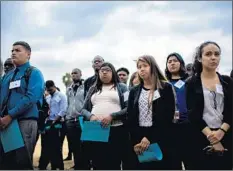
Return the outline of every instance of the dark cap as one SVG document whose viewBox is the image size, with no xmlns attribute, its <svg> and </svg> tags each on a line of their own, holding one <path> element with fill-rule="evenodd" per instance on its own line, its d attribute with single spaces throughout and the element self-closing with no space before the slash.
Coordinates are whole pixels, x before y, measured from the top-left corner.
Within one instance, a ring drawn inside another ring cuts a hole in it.
<svg viewBox="0 0 233 171">
<path fill-rule="evenodd" d="M 31 52 L 31 48 L 29 44 L 26 42 L 22 41 L 18 41 L 14 43 L 13 46 L 20 45 L 24 47 L 26 49 Z"/>
</svg>

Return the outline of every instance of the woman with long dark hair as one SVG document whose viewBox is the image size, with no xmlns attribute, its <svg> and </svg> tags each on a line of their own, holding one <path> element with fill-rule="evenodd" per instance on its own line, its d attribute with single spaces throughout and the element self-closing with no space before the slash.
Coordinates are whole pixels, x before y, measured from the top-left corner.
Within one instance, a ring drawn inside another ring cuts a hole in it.
<svg viewBox="0 0 233 171">
<path fill-rule="evenodd" d="M 197 49 L 194 60 L 194 74 L 187 82 L 187 107 L 188 109 L 190 122 L 193 130 L 191 134 L 193 138 L 192 151 L 192 155 L 195 156 L 195 169 L 210 170 L 219 170 L 232 169 L 232 91 L 233 85 L 230 77 L 222 75 L 216 71 L 221 58 L 221 48 L 217 43 L 210 41 L 202 43 Z"/>
<path fill-rule="evenodd" d="M 82 112 L 86 119 L 92 121 L 101 121 L 101 124 L 104 126 L 110 125 L 110 134 L 108 143 L 102 142 L 92 142 L 91 147 L 92 159 L 93 168 L 99 170 L 103 170 L 107 169 L 112 170 L 120 170 L 122 156 L 126 147 L 125 145 L 129 135 L 125 128 L 124 123 L 126 118 L 127 106 L 127 97 L 123 95 L 128 91 L 126 84 L 119 83 L 117 74 L 113 65 L 106 62 L 101 65 L 97 78 L 96 83 L 89 90 L 87 94 Z"/>
<path fill-rule="evenodd" d="M 170 169 L 170 162 L 169 156 L 172 148 L 171 129 L 172 120 L 174 115 L 175 109 L 175 99 L 173 90 L 171 85 L 167 81 L 161 70 L 159 68 L 153 56 L 144 55 L 138 58 L 137 62 L 137 66 L 140 82 L 140 84 L 132 88 L 129 95 L 128 104 L 128 120 L 130 131 L 131 140 L 136 154 L 139 155 L 146 151 L 150 144 L 154 143 L 158 143 L 162 151 L 163 155 L 162 161 L 158 161 L 145 163 L 138 163 L 135 169 Z"/>
<path fill-rule="evenodd" d="M 176 93 L 176 111 L 174 117 L 174 123 L 172 131 L 172 135 L 174 136 L 174 152 L 171 157 L 173 158 L 172 161 L 171 167 L 174 169 L 178 170 L 182 170 L 182 161 L 184 165 L 184 166 L 186 170 L 190 170 L 192 168 L 191 165 L 192 160 L 191 160 L 189 151 L 190 145 L 189 139 L 190 141 L 189 135 L 190 137 L 190 124 L 189 124 L 187 108 L 186 103 L 186 95 L 185 93 L 186 89 L 185 82 L 189 75 L 186 71 L 185 67 L 185 63 L 181 55 L 177 53 L 172 53 L 168 55 L 167 59 L 165 72 L 166 76 L 169 81 L 173 86 Z"/>
</svg>

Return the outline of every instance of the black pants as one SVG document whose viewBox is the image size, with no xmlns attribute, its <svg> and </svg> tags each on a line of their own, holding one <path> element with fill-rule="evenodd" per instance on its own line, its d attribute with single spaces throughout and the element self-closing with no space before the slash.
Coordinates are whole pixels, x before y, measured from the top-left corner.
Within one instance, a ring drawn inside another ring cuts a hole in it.
<svg viewBox="0 0 233 171">
<path fill-rule="evenodd" d="M 176 123 L 178 124 L 173 124 L 172 132 L 171 134 L 173 138 L 173 144 L 172 153 L 170 153 L 171 163 L 171 169 L 176 170 L 182 170 L 182 161 L 183 163 L 186 171 L 187 170 L 193 169 L 193 162 L 191 150 L 192 146 L 191 145 L 191 137 L 189 136 L 192 136 L 190 130 L 191 132 L 190 124 L 188 123 Z"/>
<path fill-rule="evenodd" d="M 61 136 L 60 129 L 52 128 L 48 130 L 47 130 L 44 135 L 42 139 L 43 139 L 43 146 L 44 152 L 45 153 L 41 154 L 49 158 L 44 159 L 44 160 L 42 166 L 41 165 L 42 169 L 45 165 L 43 165 L 44 164 L 46 164 L 46 162 L 51 161 L 51 166 L 52 170 L 56 170 L 57 168 L 61 170 L 64 170 L 64 165 L 62 156 L 61 145 Z"/>
<path fill-rule="evenodd" d="M 18 149 L 4 154 L 4 153 L 1 149 L 2 149 L 1 144 L 0 142 L 0 153 L 1 153 L 0 160 L 0 170 L 33 170 L 33 167 L 30 159 L 28 155 L 28 153 L 25 147 L 20 148 Z"/>
<path fill-rule="evenodd" d="M 88 150 L 91 150 L 92 154 L 92 161 L 93 169 L 100 170 L 121 170 L 121 165 L 122 157 L 125 153 L 124 154 L 125 146 L 125 141 L 128 137 L 128 134 L 124 128 L 124 126 L 118 126 L 116 127 L 111 127 L 110 131 L 109 142 L 95 142 L 91 143 L 91 147 L 93 147 Z"/>
<path fill-rule="evenodd" d="M 40 170 L 46 170 L 47 167 L 50 161 L 48 154 L 47 156 L 48 151 L 47 153 L 48 149 L 48 145 L 46 145 L 46 142 L 45 137 L 46 137 L 44 133 L 42 133 L 41 136 L 41 153 L 39 161 L 39 166 L 38 166 Z"/>
<path fill-rule="evenodd" d="M 221 141 L 222 145 L 229 151 L 225 152 L 224 152 L 223 156 L 220 156 L 216 153 L 211 154 L 207 154 L 203 149 L 204 148 L 210 144 L 206 137 L 201 132 L 193 131 L 194 138 L 193 141 L 194 143 L 192 144 L 194 148 L 192 149 L 194 149 L 192 153 L 194 157 L 193 161 L 194 163 L 194 169 L 197 170 L 232 170 L 232 144 L 232 128 L 230 128 Z"/>
<path fill-rule="evenodd" d="M 66 121 L 67 134 L 67 138 L 70 143 L 70 147 L 72 152 L 73 152 L 74 156 L 74 161 L 75 165 L 74 169 L 77 170 L 85 170 L 89 169 L 88 166 L 88 160 L 84 160 L 82 150 L 82 142 L 80 141 L 81 133 L 81 128 L 78 121 L 77 122 L 73 121 Z"/>
<path fill-rule="evenodd" d="M 70 143 L 71 143 L 69 139 L 68 140 L 67 131 L 67 126 L 65 122 L 62 123 L 61 136 L 61 151 L 63 151 L 63 145 L 65 137 L 66 136 L 67 137 L 68 145 L 68 151 L 69 149 L 68 153 L 68 157 L 72 157 L 72 152 Z"/>
</svg>

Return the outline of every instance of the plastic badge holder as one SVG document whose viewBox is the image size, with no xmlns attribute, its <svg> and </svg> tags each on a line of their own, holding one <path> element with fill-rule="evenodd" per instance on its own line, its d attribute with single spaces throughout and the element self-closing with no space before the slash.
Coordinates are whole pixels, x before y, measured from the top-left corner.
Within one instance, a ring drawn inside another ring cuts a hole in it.
<svg viewBox="0 0 233 171">
<path fill-rule="evenodd" d="M 162 151 L 161 150 L 158 144 L 156 143 L 152 144 L 151 144 L 148 149 L 149 150 L 144 151 L 141 155 L 138 155 L 138 159 L 140 163 L 142 163 L 154 161 L 161 161 L 163 157 Z"/>
</svg>

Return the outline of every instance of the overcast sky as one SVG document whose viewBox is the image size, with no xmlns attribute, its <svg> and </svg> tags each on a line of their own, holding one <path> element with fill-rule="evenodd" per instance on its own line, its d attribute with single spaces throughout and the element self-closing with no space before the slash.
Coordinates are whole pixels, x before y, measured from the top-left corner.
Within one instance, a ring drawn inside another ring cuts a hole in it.
<svg viewBox="0 0 233 171">
<path fill-rule="evenodd" d="M 165 70 L 165 63 L 167 55 L 172 52 L 177 52 L 182 55 L 186 63 L 192 62 L 192 56 L 196 47 L 204 41 L 209 40 L 216 41 L 222 48 L 222 57 L 219 69 L 221 73 L 229 74 L 232 68 L 232 1 L 192 1 L 188 2 L 180 1 L 150 1 L 146 2 L 140 1 L 130 1 L 126 2 L 108 1 L 91 2 L 73 1 L 68 2 L 56 1 L 47 2 L 45 1 L 24 1 L 19 2 L 7 1 L 1 1 L 1 57 L 3 61 L 10 56 L 12 45 L 15 41 L 21 40 L 26 41 L 30 44 L 32 49 L 31 64 L 39 68 L 43 73 L 45 80 L 52 79 L 64 92 L 64 86 L 62 82 L 62 77 L 65 72 L 70 72 L 74 68 L 80 68 L 83 73 L 83 79 L 93 75 L 93 70 L 91 67 L 91 61 L 95 55 L 100 55 L 107 61 L 113 63 L 116 69 L 123 66 L 128 68 L 132 74 L 136 69 L 134 61 L 139 56 L 145 54 L 153 55 L 160 65 L 161 69 Z"/>
</svg>

